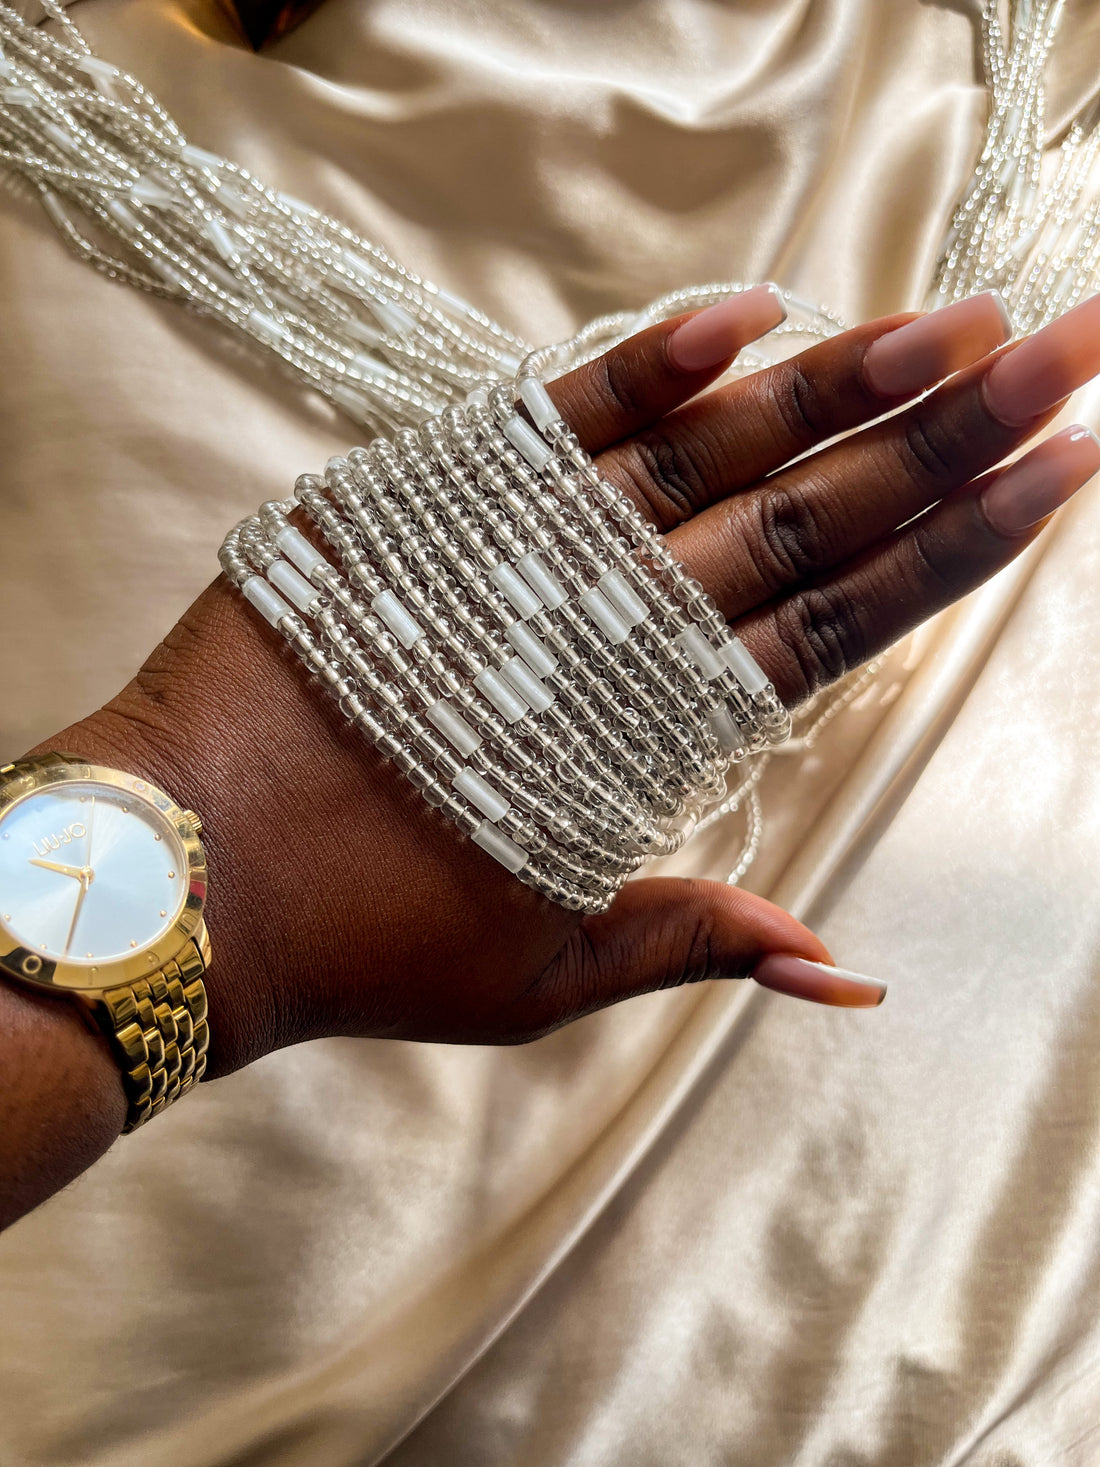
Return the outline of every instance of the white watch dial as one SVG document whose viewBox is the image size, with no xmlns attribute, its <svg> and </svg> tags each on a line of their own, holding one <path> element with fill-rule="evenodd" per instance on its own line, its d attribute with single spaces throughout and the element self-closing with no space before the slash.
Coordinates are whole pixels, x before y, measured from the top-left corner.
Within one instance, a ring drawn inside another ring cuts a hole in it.
<svg viewBox="0 0 1100 1467">
<path fill-rule="evenodd" d="M 186 900 L 188 881 L 187 858 L 175 829 L 154 807 L 124 791 L 89 781 L 42 789 L 13 804 L 0 821 L 0 924 L 19 944 L 44 957 L 73 963 L 96 964 L 126 957 L 154 944 L 176 921 Z"/>
</svg>

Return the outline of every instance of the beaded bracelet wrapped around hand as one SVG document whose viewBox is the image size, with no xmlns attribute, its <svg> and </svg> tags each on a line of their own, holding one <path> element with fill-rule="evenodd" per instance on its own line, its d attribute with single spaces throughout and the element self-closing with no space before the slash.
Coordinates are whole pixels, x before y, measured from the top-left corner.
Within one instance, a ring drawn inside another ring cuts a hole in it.
<svg viewBox="0 0 1100 1467">
<path fill-rule="evenodd" d="M 764 674 L 699 583 L 689 578 L 628 498 L 604 479 L 556 409 L 538 374 L 554 359 L 551 348 L 528 357 L 515 384 L 476 389 L 465 404 L 328 463 L 323 480 L 306 474 L 297 481 L 294 502 L 267 504 L 231 532 L 220 551 L 223 569 L 336 698 L 342 710 L 437 809 L 521 880 L 570 910 L 601 912 L 639 864 L 680 848 L 705 806 L 722 796 L 728 764 L 789 736 L 790 718 Z M 339 567 L 286 519 L 295 500 L 339 561 Z M 517 412 L 517 391 L 535 426 Z"/>
</svg>

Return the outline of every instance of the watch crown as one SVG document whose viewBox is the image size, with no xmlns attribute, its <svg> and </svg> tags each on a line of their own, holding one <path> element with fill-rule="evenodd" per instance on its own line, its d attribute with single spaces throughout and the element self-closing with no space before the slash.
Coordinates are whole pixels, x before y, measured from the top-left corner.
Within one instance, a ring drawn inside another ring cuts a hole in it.
<svg viewBox="0 0 1100 1467">
<path fill-rule="evenodd" d="M 203 831 L 202 821 L 196 812 L 188 809 L 182 812 L 185 818 L 190 822 L 194 829 L 196 836 L 201 836 Z"/>
</svg>

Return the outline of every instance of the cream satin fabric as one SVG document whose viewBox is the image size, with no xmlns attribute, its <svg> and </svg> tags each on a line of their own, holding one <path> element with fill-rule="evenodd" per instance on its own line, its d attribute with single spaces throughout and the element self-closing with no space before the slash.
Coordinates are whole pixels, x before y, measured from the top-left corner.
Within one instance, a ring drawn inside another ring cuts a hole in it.
<svg viewBox="0 0 1100 1467">
<path fill-rule="evenodd" d="M 738 984 L 641 999 L 519 1051 L 331 1041 L 282 1054 L 201 1091 L 0 1240 L 0 1461 L 7 1467 L 618 1467 L 1086 1464 L 1100 1460 L 1100 999 L 1097 976 L 1100 791 L 1095 766 L 1100 667 L 1093 603 L 1100 572 L 1100 504 L 1090 491 L 1019 565 L 896 654 L 873 691 L 837 719 L 808 758 L 778 758 L 768 776 L 769 831 L 752 883 L 816 923 L 841 962 L 893 980 L 885 1008 L 859 1016 L 804 1007 Z M 144 78 L 194 138 L 347 219 L 408 263 L 538 339 L 690 280 L 773 277 L 853 319 L 918 303 L 947 217 L 976 155 L 985 100 L 974 74 L 976 0 L 619 0 L 335 0 L 263 57 L 244 52 L 210 0 L 82 0 L 78 16 L 101 52 Z M 0 754 L 8 758 L 112 693 L 211 575 L 225 525 L 348 442 L 348 426 L 182 312 L 101 280 L 66 254 L 28 200 L 0 199 L 0 308 L 4 646 Z M 1096 83 L 1100 4 L 1078 3 L 1057 70 L 1054 111 L 1065 117 Z M 720 827 L 680 858 L 683 869 L 727 870 L 738 832 Z"/>
</svg>

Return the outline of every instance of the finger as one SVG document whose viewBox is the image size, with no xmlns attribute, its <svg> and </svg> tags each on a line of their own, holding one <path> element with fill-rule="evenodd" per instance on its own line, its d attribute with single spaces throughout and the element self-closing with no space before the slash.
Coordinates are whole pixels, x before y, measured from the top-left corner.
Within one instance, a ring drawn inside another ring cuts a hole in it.
<svg viewBox="0 0 1100 1467">
<path fill-rule="evenodd" d="M 924 316 L 890 316 L 855 328 L 792 358 L 720 388 L 656 422 L 606 452 L 600 459 L 600 472 L 627 492 L 649 519 L 666 530 L 757 481 L 830 438 L 872 420 L 952 374 L 985 357 L 1012 334 L 1007 314 L 997 292 L 985 292 Z"/>
<path fill-rule="evenodd" d="M 1100 470 L 1100 440 L 1087 428 L 1076 424 L 1043 442 L 1011 465 L 963 487 L 833 577 L 757 611 L 736 625 L 737 632 L 771 677 L 782 700 L 791 707 L 881 651 L 937 611 L 971 591 L 1013 559 L 1040 532 L 1050 515 Z"/>
<path fill-rule="evenodd" d="M 727 618 L 736 618 L 757 605 L 847 562 L 937 501 L 993 467 L 1049 421 L 1067 394 L 1100 370 L 1100 297 L 1096 297 L 1023 342 L 962 372 L 917 404 L 776 474 L 756 488 L 710 508 L 669 535 L 669 546 L 714 595 Z"/>
<path fill-rule="evenodd" d="M 763 971 L 769 985 L 818 1001 L 851 1006 L 871 1006 L 881 1001 L 884 985 L 830 968 L 831 956 L 818 938 L 792 916 L 761 897 L 727 884 L 696 879 L 652 878 L 628 883 L 607 912 L 586 919 L 540 980 L 532 999 L 542 1007 L 543 1027 L 549 1027 L 632 996 L 712 978 L 746 978 L 766 959 L 770 959 Z"/>
<path fill-rule="evenodd" d="M 747 289 L 705 310 L 663 321 L 635 335 L 547 386 L 547 390 L 559 411 L 591 455 L 650 424 L 694 396 L 721 374 L 742 348 L 783 323 L 787 312 L 777 287 L 768 283 Z"/>
</svg>

